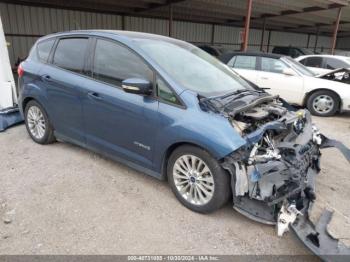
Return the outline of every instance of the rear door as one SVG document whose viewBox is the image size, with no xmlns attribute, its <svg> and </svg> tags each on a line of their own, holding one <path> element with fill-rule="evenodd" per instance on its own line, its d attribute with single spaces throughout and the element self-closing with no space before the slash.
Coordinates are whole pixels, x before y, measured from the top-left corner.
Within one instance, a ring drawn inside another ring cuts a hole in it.
<svg viewBox="0 0 350 262">
<path fill-rule="evenodd" d="M 98 38 L 94 40 L 94 54 L 91 60 L 91 77 L 85 83 L 84 95 L 82 99 L 83 103 L 83 107 L 84 121 L 88 146 L 108 154 L 123 158 L 141 165 L 148 168 L 152 167 L 154 146 L 158 123 L 158 101 L 152 96 L 144 96 L 136 94 L 127 93 L 121 89 L 121 85 L 122 81 L 129 78 L 140 78 L 154 82 L 154 73 L 141 57 L 125 46 L 117 42 Z"/>
<path fill-rule="evenodd" d="M 240 55 L 236 55 L 226 64 L 231 67 L 239 74 L 248 80 L 252 82 L 257 85 L 258 76 L 257 65 L 257 57 L 253 56 Z"/>
<path fill-rule="evenodd" d="M 262 88 L 266 88 L 268 93 L 281 96 L 282 98 L 291 103 L 300 104 L 303 96 L 303 77 L 298 75 L 295 71 L 295 75 L 289 75 L 283 74 L 283 70 L 288 68 L 294 70 L 288 65 L 282 61 L 283 60 L 267 57 L 261 57 L 260 69 L 258 79 L 258 86 Z"/>
<path fill-rule="evenodd" d="M 85 78 L 84 73 L 84 69 L 88 47 L 89 37 L 71 37 L 67 38 L 59 38 L 56 44 L 54 51 L 49 59 L 50 63 L 45 65 L 40 72 L 40 80 L 45 83 L 49 104 L 48 106 L 49 116 L 54 126 L 55 131 L 67 139 L 71 139 L 79 143 L 84 143 L 84 136 L 82 116 L 82 105 L 81 101 Z"/>
<path fill-rule="evenodd" d="M 317 56 L 313 56 L 315 57 L 307 57 L 303 63 L 303 64 L 315 73 L 317 74 L 321 74 L 329 72 L 330 70 L 326 68 L 324 58 Z"/>
</svg>

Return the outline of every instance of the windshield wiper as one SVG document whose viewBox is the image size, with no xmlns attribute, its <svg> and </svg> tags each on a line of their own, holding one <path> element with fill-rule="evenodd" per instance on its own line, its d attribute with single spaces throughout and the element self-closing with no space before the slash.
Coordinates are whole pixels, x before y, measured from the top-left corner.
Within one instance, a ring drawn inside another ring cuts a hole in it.
<svg viewBox="0 0 350 262">
<path fill-rule="evenodd" d="M 206 101 L 218 99 L 216 100 L 223 100 L 229 97 L 239 95 L 245 93 L 258 93 L 256 94 L 266 93 L 263 91 L 256 90 L 244 89 L 237 89 L 239 90 L 225 94 L 217 96 L 208 97 L 204 97 L 200 100 L 204 102 Z M 232 99 L 234 99 L 234 100 L 243 96 L 238 96 Z"/>
</svg>

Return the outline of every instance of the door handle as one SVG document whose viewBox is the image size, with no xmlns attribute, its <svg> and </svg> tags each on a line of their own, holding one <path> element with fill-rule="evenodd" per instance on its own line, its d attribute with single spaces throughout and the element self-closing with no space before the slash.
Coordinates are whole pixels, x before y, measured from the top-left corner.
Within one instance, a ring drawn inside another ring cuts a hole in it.
<svg viewBox="0 0 350 262">
<path fill-rule="evenodd" d="M 267 77 L 261 77 L 261 79 L 266 80 L 270 79 Z"/>
<path fill-rule="evenodd" d="M 100 95 L 96 92 L 88 92 L 87 94 L 89 98 L 97 100 L 101 100 L 102 99 Z"/>
<path fill-rule="evenodd" d="M 42 80 L 48 82 L 53 81 L 53 79 L 49 76 L 51 75 L 42 75 L 41 78 Z"/>
</svg>

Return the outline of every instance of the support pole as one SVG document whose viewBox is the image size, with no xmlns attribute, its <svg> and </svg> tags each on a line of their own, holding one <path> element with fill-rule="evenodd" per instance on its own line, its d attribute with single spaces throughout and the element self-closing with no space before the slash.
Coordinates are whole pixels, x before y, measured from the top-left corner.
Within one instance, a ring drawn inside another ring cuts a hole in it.
<svg viewBox="0 0 350 262">
<path fill-rule="evenodd" d="M 310 34 L 308 34 L 307 43 L 306 48 L 309 48 L 310 40 Z"/>
<path fill-rule="evenodd" d="M 240 51 L 247 51 L 249 37 L 250 21 L 251 14 L 252 8 L 252 0 L 247 0 L 247 10 L 245 22 L 244 37 L 244 38 L 242 46 L 242 50 Z"/>
<path fill-rule="evenodd" d="M 314 52 L 316 52 L 317 45 L 318 41 L 319 31 L 319 26 L 317 26 L 316 29 L 315 41 L 314 48 Z"/>
<path fill-rule="evenodd" d="M 172 35 L 173 21 L 173 6 L 171 2 L 169 5 L 169 22 L 168 26 L 169 24 L 168 31 L 169 37 L 173 36 Z"/>
<path fill-rule="evenodd" d="M 263 21 L 263 25 L 261 39 L 260 47 L 260 51 L 263 51 L 264 38 L 266 26 L 266 18 L 264 18 Z"/>
<path fill-rule="evenodd" d="M 215 35 L 215 24 L 212 24 L 211 37 L 211 45 L 214 45 Z"/>
<path fill-rule="evenodd" d="M 342 8 L 339 8 L 336 22 L 335 23 L 334 31 L 333 34 L 333 38 L 332 45 L 331 54 L 334 55 L 334 51 L 336 47 L 337 37 L 337 35 L 339 27 L 340 20 Z"/>
<path fill-rule="evenodd" d="M 126 23 L 126 19 L 125 15 L 122 15 L 122 30 L 126 30 L 126 24 L 125 26 Z"/>
<path fill-rule="evenodd" d="M 269 52 L 270 44 L 271 35 L 271 31 L 270 29 L 268 36 L 267 50 L 267 54 Z"/>
</svg>

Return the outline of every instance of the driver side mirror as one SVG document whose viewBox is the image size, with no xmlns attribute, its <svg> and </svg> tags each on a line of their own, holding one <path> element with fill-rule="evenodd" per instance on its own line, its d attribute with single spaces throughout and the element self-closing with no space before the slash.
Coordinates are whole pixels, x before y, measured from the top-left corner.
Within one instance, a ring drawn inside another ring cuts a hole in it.
<svg viewBox="0 0 350 262">
<path fill-rule="evenodd" d="M 122 87 L 125 92 L 129 93 L 145 95 L 150 95 L 152 92 L 152 85 L 150 81 L 140 78 L 129 78 L 122 81 Z"/>
<path fill-rule="evenodd" d="M 285 75 L 290 76 L 295 76 L 296 74 L 293 69 L 289 68 L 286 68 L 281 72 Z"/>
</svg>

